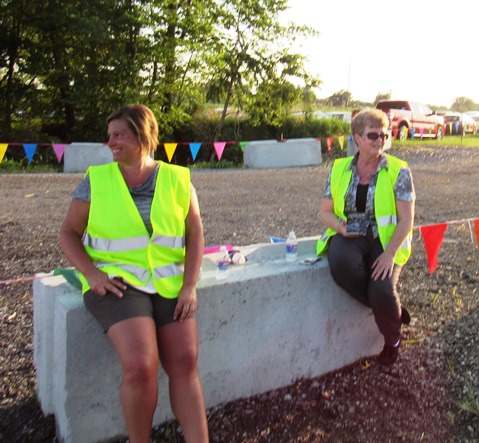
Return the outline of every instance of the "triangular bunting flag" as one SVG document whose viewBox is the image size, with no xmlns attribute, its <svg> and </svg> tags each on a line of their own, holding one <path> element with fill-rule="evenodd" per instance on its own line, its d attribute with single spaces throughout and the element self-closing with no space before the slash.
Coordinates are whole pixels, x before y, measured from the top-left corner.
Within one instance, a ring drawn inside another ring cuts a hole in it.
<svg viewBox="0 0 479 443">
<path fill-rule="evenodd" d="M 214 148 L 218 158 L 218 160 L 221 160 L 226 143 L 227 142 L 214 142 Z"/>
<path fill-rule="evenodd" d="M 395 141 L 397 138 L 398 133 L 398 129 L 397 127 L 393 129 L 393 137 Z"/>
<path fill-rule="evenodd" d="M 410 135 L 411 133 L 411 139 L 413 139 L 415 135 L 416 130 L 414 129 L 416 128 L 411 128 Z"/>
<path fill-rule="evenodd" d="M 198 153 L 201 146 L 201 143 L 190 143 L 190 151 L 192 155 L 193 161 L 195 161 Z"/>
<path fill-rule="evenodd" d="M 338 139 L 340 145 L 340 149 L 343 150 L 344 142 L 344 136 L 339 136 Z"/>
<path fill-rule="evenodd" d="M 476 240 L 478 244 L 478 248 L 479 246 L 479 219 L 475 219 L 477 220 L 474 220 L 475 232 L 476 236 Z"/>
<path fill-rule="evenodd" d="M 429 269 L 430 274 L 433 274 L 438 264 L 437 260 L 437 256 L 442 243 L 447 226 L 447 223 L 441 223 L 443 224 L 429 225 L 420 227 L 420 231 L 423 238 Z"/>
<path fill-rule="evenodd" d="M 328 152 L 331 153 L 332 147 L 332 139 L 333 141 L 332 137 L 326 137 L 326 141 L 327 147 Z"/>
<path fill-rule="evenodd" d="M 31 162 L 36 151 L 37 145 L 38 144 L 24 144 L 23 146 L 28 159 L 28 163 L 30 163 Z"/>
<path fill-rule="evenodd" d="M 175 151 L 178 144 L 179 143 L 164 143 L 164 148 L 168 158 L 168 160 L 170 163 Z"/>
<path fill-rule="evenodd" d="M 420 128 L 420 137 L 422 141 L 423 138 L 424 128 Z"/>
<path fill-rule="evenodd" d="M 62 159 L 66 145 L 67 144 L 52 144 L 53 149 L 58 161 L 58 163 L 60 163 Z"/>
<path fill-rule="evenodd" d="M 241 142 L 239 143 L 240 147 L 240 149 L 244 152 L 245 147 L 251 143 L 252 142 L 247 141 L 249 142 Z"/>
<path fill-rule="evenodd" d="M 8 147 L 8 144 L 6 143 L 1 143 L 0 146 L 0 162 L 2 161 Z"/>
</svg>

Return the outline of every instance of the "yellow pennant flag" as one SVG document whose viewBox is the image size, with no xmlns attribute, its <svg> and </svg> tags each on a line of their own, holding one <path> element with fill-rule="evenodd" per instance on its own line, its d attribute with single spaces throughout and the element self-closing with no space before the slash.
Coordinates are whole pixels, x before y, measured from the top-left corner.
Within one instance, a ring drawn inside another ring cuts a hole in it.
<svg viewBox="0 0 479 443">
<path fill-rule="evenodd" d="M 340 145 L 340 149 L 343 150 L 344 142 L 344 136 L 339 136 L 338 139 Z"/>
<path fill-rule="evenodd" d="M 2 161 L 8 147 L 8 144 L 6 143 L 0 143 L 0 162 Z"/>
<path fill-rule="evenodd" d="M 166 152 L 168 159 L 169 162 L 171 162 L 172 157 L 174 154 L 178 143 L 164 143 L 164 148 Z"/>
</svg>

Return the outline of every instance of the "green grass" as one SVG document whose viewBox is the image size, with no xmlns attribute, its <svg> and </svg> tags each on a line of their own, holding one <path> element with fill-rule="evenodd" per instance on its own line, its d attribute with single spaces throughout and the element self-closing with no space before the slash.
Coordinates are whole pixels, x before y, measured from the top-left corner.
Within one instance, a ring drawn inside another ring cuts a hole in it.
<svg viewBox="0 0 479 443">
<path fill-rule="evenodd" d="M 479 135 L 467 135 L 463 137 L 454 135 L 452 136 L 447 135 L 449 136 L 445 136 L 440 140 L 424 138 L 422 140 L 417 138 L 413 139 L 409 139 L 405 141 L 398 141 L 400 140 L 393 141 L 393 147 L 408 146 L 441 146 L 448 147 L 453 146 L 470 147 L 479 148 Z"/>
</svg>

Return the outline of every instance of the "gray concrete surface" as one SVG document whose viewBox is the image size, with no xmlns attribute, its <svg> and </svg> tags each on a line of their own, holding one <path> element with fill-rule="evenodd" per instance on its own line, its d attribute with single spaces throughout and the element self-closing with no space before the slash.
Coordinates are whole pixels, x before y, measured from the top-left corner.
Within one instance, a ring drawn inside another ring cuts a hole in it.
<svg viewBox="0 0 479 443">
<path fill-rule="evenodd" d="M 379 352 L 383 342 L 370 311 L 349 297 L 333 283 L 325 259 L 309 266 L 300 262 L 304 259 L 314 257 L 315 239 L 299 239 L 298 262 L 291 263 L 284 260 L 284 244 L 251 245 L 239 249 L 249 257 L 245 265 L 231 265 L 227 280 L 216 280 L 213 255 L 205 256 L 197 291 L 199 303 L 197 315 L 200 340 L 199 366 L 207 408 L 232 400 L 257 394 L 288 385 L 301 378 L 318 376 Z M 60 276 L 34 280 L 34 361 L 36 366 L 38 399 L 44 412 L 55 414 L 59 440 L 63 442 L 89 443 L 126 435 L 119 401 L 120 367 L 111 345 L 99 326 L 84 307 L 81 295 Z M 160 397 L 154 420 L 155 426 L 173 417 L 168 400 L 166 375 L 159 370 Z"/>
<path fill-rule="evenodd" d="M 254 141 L 245 146 L 243 155 L 244 165 L 253 168 L 281 168 L 297 166 L 319 165 L 322 161 L 321 150 L 321 143 L 319 139 L 311 138 L 305 138 L 301 139 L 290 139 L 282 141 L 271 140 L 261 141 Z"/>
<path fill-rule="evenodd" d="M 101 143 L 78 143 L 74 142 L 66 147 L 64 153 L 64 173 L 71 173 L 86 172 L 89 166 L 110 163 L 113 159 L 111 151 L 107 146 Z"/>
</svg>

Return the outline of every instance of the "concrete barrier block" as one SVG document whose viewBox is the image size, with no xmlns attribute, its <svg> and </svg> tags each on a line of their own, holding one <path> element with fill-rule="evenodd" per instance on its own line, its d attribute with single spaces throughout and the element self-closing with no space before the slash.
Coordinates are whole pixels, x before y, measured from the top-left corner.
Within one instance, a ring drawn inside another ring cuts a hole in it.
<svg viewBox="0 0 479 443">
<path fill-rule="evenodd" d="M 283 141 L 270 140 L 262 141 L 254 141 L 245 146 L 243 156 L 245 165 L 251 168 L 283 168 L 297 166 L 319 165 L 322 161 L 321 150 L 321 144 L 320 139 L 308 138 L 302 139 L 290 139 Z"/>
<path fill-rule="evenodd" d="M 111 151 L 108 146 L 101 143 L 78 143 L 74 142 L 66 147 L 64 153 L 64 172 L 69 173 L 85 173 L 89 166 L 110 163 L 113 159 Z"/>
<path fill-rule="evenodd" d="M 199 307 L 197 313 L 200 352 L 199 367 L 207 408 L 226 402 L 286 386 L 301 378 L 318 376 L 378 352 L 384 344 L 370 310 L 356 302 L 333 283 L 326 260 L 310 265 L 301 264 L 303 259 L 314 255 L 316 239 L 299 239 L 299 261 L 292 263 L 284 260 L 284 244 L 252 246 L 239 249 L 249 252 L 246 265 L 231 265 L 227 280 L 216 280 L 216 270 L 206 258 L 197 288 Z M 55 413 L 59 441 L 76 443 L 103 441 L 126 434 L 119 398 L 121 372 L 119 363 L 110 341 L 84 306 L 81 294 L 59 276 L 39 280 L 34 284 L 35 360 L 37 367 L 39 400 L 44 413 Z M 159 373 L 159 401 L 154 420 L 155 427 L 173 417 L 169 404 L 167 377 L 161 369 Z"/>
</svg>

